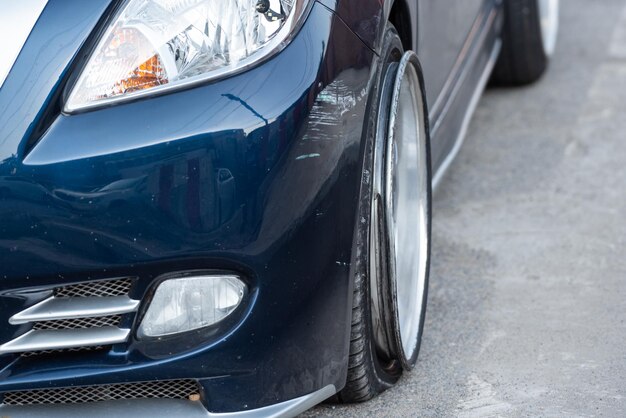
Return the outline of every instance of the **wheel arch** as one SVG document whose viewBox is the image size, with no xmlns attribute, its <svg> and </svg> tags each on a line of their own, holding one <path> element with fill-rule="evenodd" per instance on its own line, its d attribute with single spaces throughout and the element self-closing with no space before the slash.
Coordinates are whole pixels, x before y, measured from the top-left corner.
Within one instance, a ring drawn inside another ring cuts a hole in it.
<svg viewBox="0 0 626 418">
<path fill-rule="evenodd" d="M 367 45 L 379 54 L 382 52 L 384 34 L 387 23 L 391 22 L 398 30 L 404 49 L 417 51 L 419 27 L 418 11 L 420 7 L 417 0 L 316 0 L 335 11 L 349 28 Z"/>
<path fill-rule="evenodd" d="M 406 0 L 395 0 L 390 2 L 392 5 L 386 20 L 393 24 L 396 29 L 404 47 L 405 51 L 410 50 L 416 50 L 417 42 L 417 19 L 412 17 L 412 13 Z"/>
</svg>

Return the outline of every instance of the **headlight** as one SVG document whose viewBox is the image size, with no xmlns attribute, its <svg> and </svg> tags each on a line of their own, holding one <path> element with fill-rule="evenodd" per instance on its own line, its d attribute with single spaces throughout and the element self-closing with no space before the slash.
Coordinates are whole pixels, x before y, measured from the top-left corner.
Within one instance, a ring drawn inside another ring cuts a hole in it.
<svg viewBox="0 0 626 418">
<path fill-rule="evenodd" d="M 68 98 L 64 110 L 69 112 L 165 90 L 200 81 L 217 78 L 252 65 L 268 55 L 284 47 L 304 13 L 309 0 L 127 0 L 116 17 L 101 38 Z"/>
<path fill-rule="evenodd" d="M 142 320 L 138 333 L 140 337 L 152 337 L 169 335 L 193 330 L 216 324 L 234 312 L 241 302 L 247 287 L 237 276 L 221 275 L 214 276 L 213 275 L 167 279 L 159 285 Z"/>
</svg>

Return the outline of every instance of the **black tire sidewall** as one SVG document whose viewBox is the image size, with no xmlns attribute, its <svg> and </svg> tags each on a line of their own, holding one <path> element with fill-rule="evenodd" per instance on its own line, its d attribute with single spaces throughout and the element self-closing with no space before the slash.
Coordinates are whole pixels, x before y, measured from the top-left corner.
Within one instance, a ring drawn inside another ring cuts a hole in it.
<svg viewBox="0 0 626 418">
<path fill-rule="evenodd" d="M 354 252 L 362 256 L 357 256 L 354 280 L 354 293 L 349 366 L 347 382 L 343 390 L 338 393 L 336 399 L 342 402 L 357 402 L 367 400 L 393 386 L 402 374 L 403 369 L 402 362 L 397 359 L 383 359 L 377 352 L 372 317 L 370 281 L 370 252 L 371 209 L 373 194 L 373 181 L 364 174 L 361 180 L 357 228 Z M 365 124 L 366 140 L 363 155 L 362 172 L 370 176 L 374 175 L 374 151 L 378 138 L 377 133 L 382 122 L 386 129 L 389 122 L 389 111 L 392 89 L 383 89 L 384 84 L 389 82 L 387 76 L 389 71 L 394 71 L 393 65 L 397 66 L 404 52 L 400 38 L 392 25 L 388 23 L 383 40 L 378 67 L 369 99 L 367 117 Z M 429 186 L 428 193 L 428 229 L 429 243 L 424 296 L 418 340 L 414 356 L 409 360 L 414 364 L 419 351 L 426 307 L 430 253 L 431 203 L 431 190 Z M 426 148 L 428 165 L 427 170 L 429 178 L 431 173 L 430 160 L 430 142 L 428 136 L 427 108 L 421 69 L 418 70 L 425 114 Z M 381 97 L 384 90 L 388 97 Z M 363 218 L 367 222 L 360 222 Z"/>
<path fill-rule="evenodd" d="M 369 173 L 361 178 L 355 240 L 353 251 L 356 255 L 355 264 L 351 335 L 347 382 L 345 386 L 336 396 L 336 400 L 344 403 L 365 401 L 393 386 L 401 376 L 402 368 L 399 362 L 384 364 L 376 353 L 371 313 L 369 279 L 370 252 L 369 243 L 371 216 L 372 182 L 370 178 L 373 166 L 373 155 L 378 126 L 379 112 L 384 111 L 381 107 L 381 95 L 386 74 L 390 67 L 400 61 L 403 51 L 401 40 L 393 26 L 388 25 L 383 36 L 381 52 L 371 85 L 364 129 L 365 141 L 362 162 L 362 173 Z"/>
<path fill-rule="evenodd" d="M 374 383 L 377 387 L 375 392 L 379 393 L 394 385 L 402 373 L 402 367 L 399 361 L 393 360 L 387 362 L 379 357 L 376 352 L 371 308 L 370 275 L 369 269 L 371 256 L 370 251 L 370 235 L 368 231 L 368 239 L 362 247 L 361 251 L 366 251 L 368 259 L 365 284 L 366 289 L 362 295 L 367 297 L 363 302 L 367 319 L 366 326 L 368 337 L 370 361 L 375 375 Z M 373 122 L 371 126 L 371 131 L 368 131 L 368 147 L 374 149 L 377 136 L 380 112 L 388 112 L 388 105 L 391 101 L 391 97 L 380 98 L 389 68 L 398 63 L 402 57 L 404 50 L 401 40 L 395 28 L 390 23 L 386 30 L 381 56 L 381 65 L 377 78 L 377 93 L 374 105 L 368 116 Z M 373 182 L 370 181 L 369 197 L 366 204 L 371 208 L 372 188 Z M 373 158 L 369 160 L 369 172 L 373 174 Z M 367 225 L 371 230 L 371 213 L 369 213 Z M 384 115 L 385 125 L 389 123 L 388 115 Z"/>
<path fill-rule="evenodd" d="M 523 85 L 535 82 L 543 75 L 548 66 L 549 58 L 544 49 L 538 0 L 504 0 L 504 25 L 502 31 L 502 49 L 491 78 L 492 84 L 501 85 Z"/>
</svg>

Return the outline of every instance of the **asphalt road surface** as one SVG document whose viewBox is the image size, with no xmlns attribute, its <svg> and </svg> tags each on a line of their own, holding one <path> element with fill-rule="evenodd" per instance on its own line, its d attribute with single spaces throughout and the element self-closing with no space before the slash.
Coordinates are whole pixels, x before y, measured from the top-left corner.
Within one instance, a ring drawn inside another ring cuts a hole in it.
<svg viewBox="0 0 626 418">
<path fill-rule="evenodd" d="M 437 192 L 434 205 L 433 260 L 425 333 L 416 371 L 404 376 L 396 387 L 368 403 L 350 406 L 323 405 L 304 415 L 312 417 L 396 417 L 445 416 L 471 417 L 508 416 L 626 417 L 626 0 L 564 0 L 558 49 L 546 78 L 529 88 L 488 90 L 480 103 L 461 152 Z"/>
</svg>

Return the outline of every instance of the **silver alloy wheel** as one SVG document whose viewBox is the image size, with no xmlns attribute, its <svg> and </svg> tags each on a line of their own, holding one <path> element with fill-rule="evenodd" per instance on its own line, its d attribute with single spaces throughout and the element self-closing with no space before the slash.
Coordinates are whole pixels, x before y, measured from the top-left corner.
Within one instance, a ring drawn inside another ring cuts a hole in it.
<svg viewBox="0 0 626 418">
<path fill-rule="evenodd" d="M 424 104 L 416 66 L 417 59 L 414 53 L 407 52 L 399 65 L 391 107 L 385 167 L 385 194 L 387 230 L 389 238 L 389 261 L 392 295 L 396 302 L 396 325 L 403 358 L 410 362 L 415 357 L 420 334 L 427 274 L 430 201 L 426 134 L 424 119 Z"/>
<path fill-rule="evenodd" d="M 545 53 L 548 57 L 552 56 L 555 50 L 558 32 L 559 22 L 559 0 L 538 0 L 539 17 L 540 19 L 543 48 Z"/>
<path fill-rule="evenodd" d="M 378 138 L 374 152 L 374 175 L 370 243 L 372 280 L 370 286 L 372 297 L 372 319 L 377 352 L 389 360 L 398 359 L 406 370 L 412 368 L 416 360 L 423 323 L 428 270 L 430 219 L 430 166 L 426 125 L 426 113 L 421 83 L 418 74 L 419 63 L 414 52 L 408 51 L 390 71 L 382 92 L 383 97 L 390 97 L 389 114 L 379 115 Z"/>
</svg>

